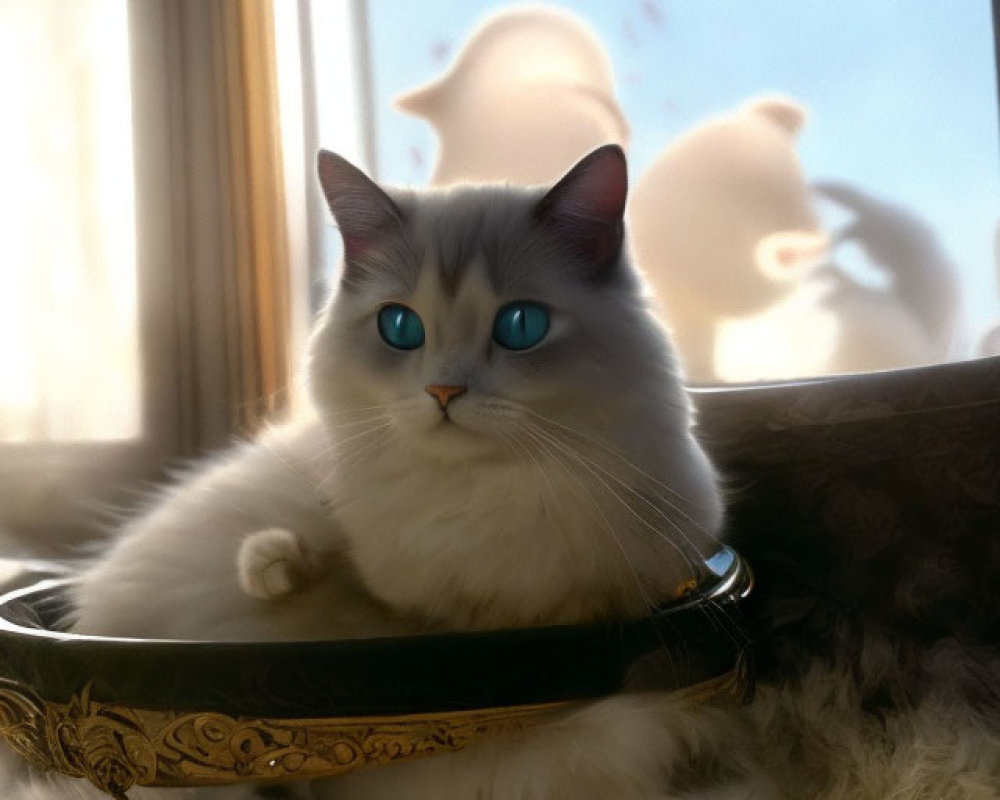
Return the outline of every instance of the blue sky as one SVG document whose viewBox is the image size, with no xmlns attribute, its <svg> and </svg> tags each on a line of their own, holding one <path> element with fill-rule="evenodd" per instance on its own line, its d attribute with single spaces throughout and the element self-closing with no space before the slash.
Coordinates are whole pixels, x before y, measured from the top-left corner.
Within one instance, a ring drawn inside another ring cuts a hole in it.
<svg viewBox="0 0 1000 800">
<path fill-rule="evenodd" d="M 993 232 L 1000 210 L 1000 179 L 996 86 L 990 8 L 988 0 L 824 0 L 758 0 L 736 3 L 726 0 L 632 0 L 558 2 L 592 25 L 606 44 L 615 69 L 619 100 L 632 128 L 631 171 L 637 176 L 675 136 L 708 115 L 732 109 L 751 96 L 775 90 L 797 98 L 810 109 L 810 119 L 800 139 L 800 153 L 809 178 L 841 178 L 907 205 L 933 224 L 961 272 L 967 338 L 1000 317 L 1000 298 L 993 258 Z M 428 180 L 436 144 L 428 125 L 391 109 L 391 97 L 441 74 L 482 16 L 507 4 L 480 0 L 369 0 L 373 49 L 379 179 L 419 185 Z"/>
</svg>

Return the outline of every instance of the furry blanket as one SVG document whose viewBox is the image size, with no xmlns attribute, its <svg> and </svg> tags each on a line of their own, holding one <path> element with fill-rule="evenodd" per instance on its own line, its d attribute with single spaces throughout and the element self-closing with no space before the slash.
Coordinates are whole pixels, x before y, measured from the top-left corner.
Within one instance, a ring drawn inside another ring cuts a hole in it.
<svg viewBox="0 0 1000 800">
<path fill-rule="evenodd" d="M 697 392 L 703 438 L 731 481 L 732 544 L 753 564 L 758 583 L 749 603 L 747 621 L 755 646 L 759 695 L 748 710 L 764 744 L 756 759 L 782 779 L 778 797 L 941 799 L 1000 798 L 1000 358 L 922 369 L 774 387 L 741 393 Z"/>
</svg>

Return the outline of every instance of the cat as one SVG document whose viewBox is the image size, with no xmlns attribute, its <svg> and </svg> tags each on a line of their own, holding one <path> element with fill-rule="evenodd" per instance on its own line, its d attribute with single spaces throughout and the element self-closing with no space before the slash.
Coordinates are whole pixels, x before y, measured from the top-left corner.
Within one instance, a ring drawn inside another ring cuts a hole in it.
<svg viewBox="0 0 1000 800">
<path fill-rule="evenodd" d="M 317 162 L 320 180 L 345 246 L 341 282 L 311 338 L 308 377 L 315 413 L 220 457 L 161 497 L 148 511 L 128 524 L 107 552 L 80 575 L 73 588 L 76 632 L 103 635 L 240 640 L 360 637 L 584 622 L 645 614 L 650 605 L 675 599 L 717 548 L 724 510 L 716 473 L 691 432 L 691 411 L 665 332 L 652 311 L 624 247 L 623 217 L 628 185 L 625 154 L 614 144 L 588 154 L 551 188 L 470 187 L 421 193 L 383 189 L 342 158 L 324 151 Z M 667 695 L 633 693 L 584 705 L 531 732 L 415 763 L 362 771 L 314 785 L 317 797 L 644 798 L 666 796 L 670 772 L 678 759 L 688 776 L 696 764 L 720 764 L 718 730 L 730 723 L 717 708 L 687 706 Z"/>
</svg>

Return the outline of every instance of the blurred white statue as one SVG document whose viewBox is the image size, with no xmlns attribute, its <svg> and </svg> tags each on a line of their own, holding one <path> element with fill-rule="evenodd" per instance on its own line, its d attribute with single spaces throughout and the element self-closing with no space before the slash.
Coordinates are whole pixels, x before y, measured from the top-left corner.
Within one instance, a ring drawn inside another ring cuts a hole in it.
<svg viewBox="0 0 1000 800">
<path fill-rule="evenodd" d="M 630 201 L 629 220 L 633 252 L 667 318 L 689 380 L 700 382 L 717 380 L 716 353 L 718 326 L 724 321 L 758 313 L 790 294 L 825 253 L 828 241 L 817 219 L 794 141 L 805 120 L 805 109 L 788 98 L 769 96 L 750 101 L 735 112 L 705 121 L 670 144 L 637 182 Z"/>
<path fill-rule="evenodd" d="M 444 76 L 396 99 L 397 108 L 425 119 L 434 127 L 440 143 L 432 184 L 506 181 L 525 184 L 552 183 L 589 151 L 605 143 L 628 144 L 628 127 L 616 102 L 611 61 L 594 31 L 569 12 L 549 7 L 527 5 L 510 8 L 486 19 L 471 35 Z"/>
<path fill-rule="evenodd" d="M 734 113 L 705 122 L 675 140 L 640 179 L 632 196 L 630 214 L 633 248 L 671 328 L 689 379 L 696 382 L 781 379 L 912 366 L 939 362 L 948 358 L 958 307 L 956 273 L 931 229 L 913 213 L 844 184 L 826 183 L 815 189 L 855 218 L 832 242 L 819 224 L 812 195 L 795 150 L 795 136 L 805 121 L 804 109 L 789 99 L 767 97 L 750 101 Z M 833 246 L 856 242 L 883 285 L 862 284 L 835 263 Z"/>
<path fill-rule="evenodd" d="M 959 296 L 956 271 L 931 228 L 911 211 L 843 183 L 827 182 L 813 186 L 819 195 L 833 201 L 854 215 L 853 220 L 833 237 L 830 257 L 783 303 L 758 317 L 725 326 L 715 364 L 724 380 L 750 380 L 871 371 L 939 363 L 949 358 L 959 308 Z M 860 282 L 836 263 L 836 248 L 847 243 L 857 244 L 880 279 L 877 286 Z M 750 346 L 757 348 L 754 354 L 747 353 Z"/>
</svg>

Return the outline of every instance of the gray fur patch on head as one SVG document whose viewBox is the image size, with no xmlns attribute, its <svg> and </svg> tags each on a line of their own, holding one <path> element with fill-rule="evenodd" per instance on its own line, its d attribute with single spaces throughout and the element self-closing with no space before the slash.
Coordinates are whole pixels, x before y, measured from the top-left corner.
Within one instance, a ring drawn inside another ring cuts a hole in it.
<svg viewBox="0 0 1000 800">
<path fill-rule="evenodd" d="M 412 193 L 393 192 L 393 197 L 403 212 L 405 241 L 411 251 L 405 261 L 411 270 L 419 271 L 428 261 L 436 265 L 441 288 L 447 296 L 454 297 L 471 264 L 482 263 L 490 283 L 497 295 L 504 295 L 516 289 L 529 290 L 532 286 L 557 280 L 587 280 L 587 268 L 572 253 L 561 238 L 542 224 L 535 211 L 545 195 L 544 190 L 518 187 L 482 186 L 465 187 L 425 194 L 418 198 Z M 612 269 L 618 279 L 630 287 L 636 287 L 632 274 Z M 414 286 L 420 276 L 410 273 L 407 284 Z M 620 266 L 620 255 L 614 266 Z"/>
<path fill-rule="evenodd" d="M 543 193 L 496 187 L 462 188 L 425 195 L 418 202 L 413 195 L 397 198 L 406 213 L 411 241 L 422 243 L 432 261 L 436 262 L 441 289 L 447 296 L 454 297 L 471 263 L 480 262 L 487 268 L 490 282 L 496 292 L 501 293 L 513 256 L 526 240 L 537 235 L 530 211 Z"/>
</svg>

